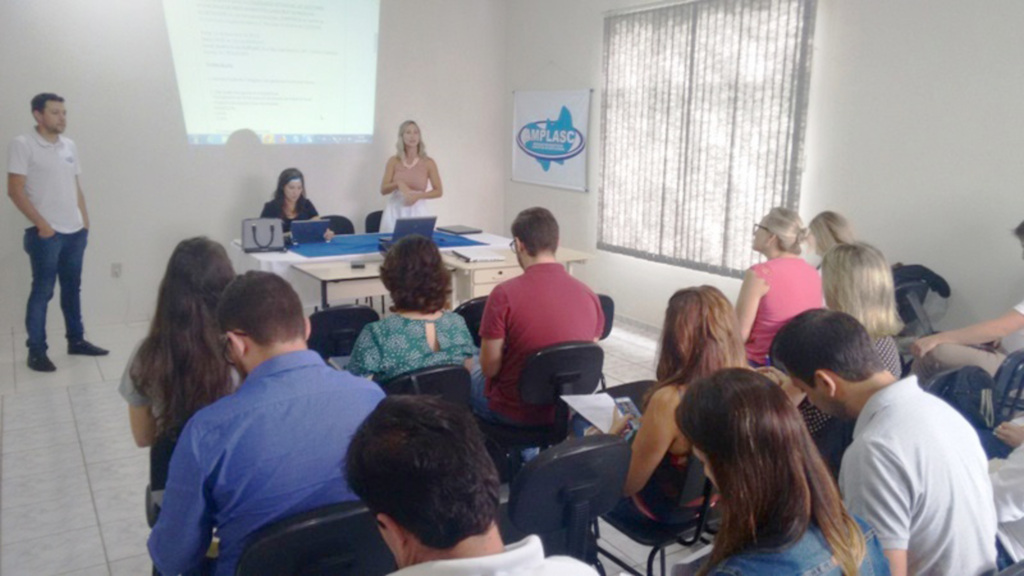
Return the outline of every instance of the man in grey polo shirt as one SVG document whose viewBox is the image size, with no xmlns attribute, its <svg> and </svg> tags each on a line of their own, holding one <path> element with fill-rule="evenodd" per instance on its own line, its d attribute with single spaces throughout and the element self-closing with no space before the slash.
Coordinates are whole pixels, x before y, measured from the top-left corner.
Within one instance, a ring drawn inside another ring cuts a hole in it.
<svg viewBox="0 0 1024 576">
<path fill-rule="evenodd" d="M 64 315 L 69 354 L 94 356 L 107 355 L 107 351 L 86 341 L 81 317 L 80 290 L 84 251 L 87 243 L 89 222 L 85 199 L 77 178 L 81 171 L 75 142 L 62 136 L 66 125 L 66 112 L 63 98 L 52 93 L 41 93 L 31 100 L 32 113 L 37 123 L 34 132 L 13 139 L 8 152 L 8 194 L 15 205 L 33 224 L 24 232 L 23 247 L 30 257 L 33 279 L 26 315 L 28 367 L 34 371 L 51 372 L 57 369 L 47 355 L 46 332 L 46 312 L 58 278 L 61 289 L 60 303 Z"/>
<path fill-rule="evenodd" d="M 996 568 L 996 517 L 985 456 L 976 433 L 966 420 L 944 401 L 921 390 L 915 377 L 897 381 L 883 366 L 865 329 L 851 316 L 836 311 L 814 310 L 799 315 L 778 332 L 772 346 L 772 363 L 788 373 L 792 381 L 818 407 L 832 416 L 856 420 L 852 442 L 843 457 L 838 481 L 848 510 L 874 526 L 894 576 L 936 574 L 966 576 L 983 574 Z"/>
</svg>

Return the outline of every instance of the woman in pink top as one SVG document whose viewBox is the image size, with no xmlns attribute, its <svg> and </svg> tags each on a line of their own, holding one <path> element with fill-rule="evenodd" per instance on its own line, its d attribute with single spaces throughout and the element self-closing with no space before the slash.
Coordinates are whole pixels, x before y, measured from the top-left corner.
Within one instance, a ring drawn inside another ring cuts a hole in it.
<svg viewBox="0 0 1024 576">
<path fill-rule="evenodd" d="M 736 308 L 748 361 L 755 366 L 765 365 L 772 340 L 780 328 L 803 311 L 823 307 L 822 282 L 817 270 L 800 257 L 802 244 L 808 234 L 799 216 L 795 211 L 784 208 L 774 208 L 755 226 L 753 249 L 768 258 L 766 262 L 752 266 L 745 274 Z"/>
<path fill-rule="evenodd" d="M 413 121 L 409 120 L 402 123 L 399 129 L 395 155 L 388 160 L 380 191 L 388 199 L 381 219 L 380 232 L 391 233 L 398 218 L 425 216 L 428 212 L 424 199 L 440 198 L 443 192 L 437 166 L 433 159 L 427 156 L 418 125 Z"/>
</svg>

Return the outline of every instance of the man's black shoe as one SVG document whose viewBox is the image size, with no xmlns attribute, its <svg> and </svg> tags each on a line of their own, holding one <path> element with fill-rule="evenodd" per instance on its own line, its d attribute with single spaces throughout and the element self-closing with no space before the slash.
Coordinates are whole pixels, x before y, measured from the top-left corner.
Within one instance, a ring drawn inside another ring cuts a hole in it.
<svg viewBox="0 0 1024 576">
<path fill-rule="evenodd" d="M 82 340 L 68 344 L 68 354 L 71 355 L 98 356 L 103 356 L 109 354 L 109 351 L 94 345 L 85 340 Z"/>
<path fill-rule="evenodd" d="M 52 372 L 56 371 L 56 367 L 49 359 L 45 352 L 35 353 L 30 352 L 27 361 L 27 365 L 31 370 L 39 372 Z"/>
</svg>

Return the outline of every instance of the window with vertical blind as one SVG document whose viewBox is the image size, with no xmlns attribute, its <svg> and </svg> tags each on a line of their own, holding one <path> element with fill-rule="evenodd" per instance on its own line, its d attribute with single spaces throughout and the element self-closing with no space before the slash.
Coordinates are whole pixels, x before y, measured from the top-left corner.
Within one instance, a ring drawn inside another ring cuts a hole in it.
<svg viewBox="0 0 1024 576">
<path fill-rule="evenodd" d="M 602 123 L 603 146 L 598 235 L 600 249 L 730 276 L 739 276 L 755 261 L 751 246 L 753 225 L 774 206 L 798 207 L 813 30 L 816 0 L 700 0 L 606 15 Z"/>
</svg>

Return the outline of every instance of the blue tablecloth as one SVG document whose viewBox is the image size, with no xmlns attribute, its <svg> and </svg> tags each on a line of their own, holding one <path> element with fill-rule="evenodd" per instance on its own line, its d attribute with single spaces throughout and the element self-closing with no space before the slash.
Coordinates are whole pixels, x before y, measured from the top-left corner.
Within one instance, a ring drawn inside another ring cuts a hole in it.
<svg viewBox="0 0 1024 576">
<path fill-rule="evenodd" d="M 374 234 L 342 235 L 333 237 L 332 242 L 297 245 L 290 247 L 290 251 L 307 258 L 349 255 L 379 253 L 379 238 L 390 235 L 377 233 Z M 432 234 L 434 242 L 441 248 L 452 248 L 484 245 L 484 243 L 468 239 L 463 236 L 436 231 Z"/>
</svg>

